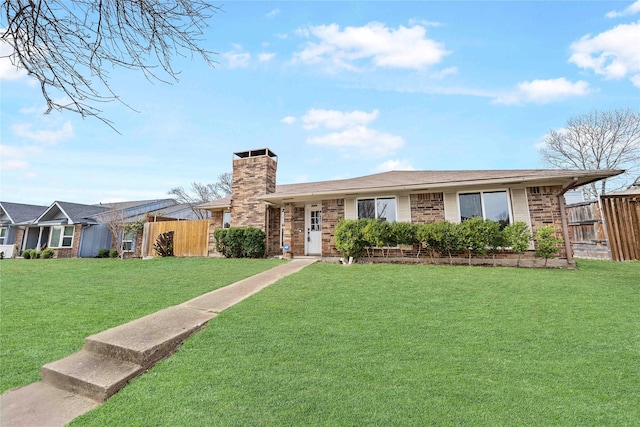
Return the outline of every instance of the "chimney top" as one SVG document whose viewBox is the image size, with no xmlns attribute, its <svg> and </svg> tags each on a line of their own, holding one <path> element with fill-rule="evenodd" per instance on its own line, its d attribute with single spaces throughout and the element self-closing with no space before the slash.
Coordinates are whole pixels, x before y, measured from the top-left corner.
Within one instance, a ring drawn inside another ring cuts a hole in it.
<svg viewBox="0 0 640 427">
<path fill-rule="evenodd" d="M 267 148 L 263 148 L 261 149 L 257 149 L 239 152 L 234 153 L 234 157 L 241 158 L 257 157 L 266 156 L 276 159 L 277 155 L 274 152 Z"/>
</svg>

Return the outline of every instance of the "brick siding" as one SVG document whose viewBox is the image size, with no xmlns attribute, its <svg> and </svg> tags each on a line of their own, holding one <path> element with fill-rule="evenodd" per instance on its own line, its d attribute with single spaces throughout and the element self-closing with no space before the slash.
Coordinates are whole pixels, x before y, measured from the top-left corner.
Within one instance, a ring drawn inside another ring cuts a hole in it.
<svg viewBox="0 0 640 427">
<path fill-rule="evenodd" d="M 445 219 L 444 212 L 444 202 L 443 193 L 421 193 L 410 195 L 411 222 L 415 224 L 422 224 L 442 221 Z"/>
<path fill-rule="evenodd" d="M 562 186 L 541 186 L 537 187 L 527 187 L 527 195 L 532 228 L 534 234 L 540 227 L 547 226 L 553 226 L 556 230 L 556 237 L 563 238 L 560 207 L 557 195 L 562 191 Z M 559 257 L 566 257 L 565 245 L 559 245 Z"/>
<path fill-rule="evenodd" d="M 237 227 L 253 226 L 265 230 L 265 215 L 267 206 L 265 202 L 256 200 L 256 197 L 269 193 L 275 192 L 277 163 L 274 159 L 268 156 L 253 157 L 237 159 L 233 161 L 232 200 L 232 226 Z"/>
<path fill-rule="evenodd" d="M 334 236 L 336 224 L 340 218 L 344 218 L 344 199 L 322 200 L 322 256 L 340 256 L 335 246 L 335 238 Z"/>
</svg>

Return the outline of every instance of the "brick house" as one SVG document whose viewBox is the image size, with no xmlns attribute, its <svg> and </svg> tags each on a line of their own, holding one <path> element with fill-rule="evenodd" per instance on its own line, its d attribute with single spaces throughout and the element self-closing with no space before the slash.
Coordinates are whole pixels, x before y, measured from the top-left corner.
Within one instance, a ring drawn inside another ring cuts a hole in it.
<svg viewBox="0 0 640 427">
<path fill-rule="evenodd" d="M 251 226 L 258 227 L 266 232 L 267 256 L 282 254 L 283 245 L 287 244 L 295 255 L 339 256 L 334 239 L 335 225 L 340 218 L 353 219 L 373 217 L 391 221 L 403 221 L 417 224 L 445 220 L 457 223 L 474 216 L 510 223 L 521 221 L 527 223 L 534 233 L 540 226 L 553 225 L 566 242 L 561 256 L 573 261 L 567 234 L 564 193 L 579 186 L 620 174 L 622 170 L 479 170 L 457 171 L 393 171 L 348 179 L 281 185 L 276 185 L 277 156 L 269 148 L 234 153 L 232 191 L 232 196 L 197 206 L 211 212 L 210 242 L 214 241 L 212 234 L 216 228 L 232 226 L 236 227 Z M 210 254 L 214 251 L 211 243 Z"/>
</svg>

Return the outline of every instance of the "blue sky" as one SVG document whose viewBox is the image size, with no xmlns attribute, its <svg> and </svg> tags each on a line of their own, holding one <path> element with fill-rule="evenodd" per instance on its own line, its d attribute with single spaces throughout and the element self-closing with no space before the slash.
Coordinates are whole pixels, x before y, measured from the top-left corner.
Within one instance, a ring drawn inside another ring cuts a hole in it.
<svg viewBox="0 0 640 427">
<path fill-rule="evenodd" d="M 640 2 L 593 1 L 469 2 L 324 2 L 228 2 L 211 21 L 202 45 L 216 53 L 214 69 L 199 59 L 181 59 L 175 67 L 182 70 L 178 84 L 149 83 L 141 76 L 125 70 L 112 70 L 112 87 L 134 111 L 116 102 L 102 106 L 104 116 L 114 122 L 120 134 L 94 119 L 84 119 L 70 113 L 43 114 L 44 104 L 37 85 L 11 67 L 5 58 L 0 60 L 1 108 L 1 200 L 46 205 L 55 200 L 84 203 L 164 198 L 171 187 L 213 182 L 221 172 L 231 172 L 232 152 L 268 147 L 278 155 L 278 180 L 279 184 L 353 177 L 394 169 L 514 169 L 542 167 L 536 147 L 550 129 L 561 129 L 569 118 L 597 109 L 640 108 Z"/>
</svg>

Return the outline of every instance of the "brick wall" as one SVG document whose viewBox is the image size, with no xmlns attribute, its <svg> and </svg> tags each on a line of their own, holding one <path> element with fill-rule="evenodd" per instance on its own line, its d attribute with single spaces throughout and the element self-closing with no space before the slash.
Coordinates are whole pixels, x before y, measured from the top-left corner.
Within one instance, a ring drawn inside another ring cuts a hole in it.
<svg viewBox="0 0 640 427">
<path fill-rule="evenodd" d="M 265 214 L 267 206 L 265 202 L 256 200 L 256 197 L 268 193 L 275 192 L 277 162 L 272 158 L 265 155 L 261 156 L 234 159 L 233 164 L 232 203 L 232 223 L 234 227 L 252 226 L 265 230 Z"/>
<path fill-rule="evenodd" d="M 334 236 L 336 224 L 340 218 L 344 218 L 344 199 L 322 200 L 322 256 L 340 256 L 335 246 L 335 240 Z"/>
<path fill-rule="evenodd" d="M 283 242 L 290 244 L 290 250 L 294 255 L 304 255 L 305 234 L 304 230 L 305 224 L 305 211 L 304 207 L 296 207 L 295 205 L 287 203 L 284 207 L 285 211 Z"/>
<path fill-rule="evenodd" d="M 282 249 L 280 246 L 280 221 L 281 209 L 277 207 L 270 207 L 268 219 L 269 219 L 268 230 L 268 234 L 267 238 L 268 246 L 266 250 L 268 256 L 273 256 L 282 255 Z"/>
<path fill-rule="evenodd" d="M 209 223 L 208 238 L 208 256 L 220 256 L 220 254 L 216 251 L 215 246 L 215 240 L 214 233 L 217 228 L 222 228 L 223 224 L 223 211 L 212 211 Z"/>
<path fill-rule="evenodd" d="M 415 224 L 421 224 L 442 221 L 445 219 L 444 212 L 444 202 L 443 193 L 422 193 L 420 194 L 414 194 L 410 195 L 411 222 Z"/>
<path fill-rule="evenodd" d="M 541 226 L 553 226 L 556 230 L 556 237 L 563 238 L 561 215 L 557 194 L 562 191 L 562 186 L 541 186 L 537 187 L 527 187 L 527 196 L 531 220 L 532 230 L 534 234 Z M 559 257 L 566 257 L 565 245 L 559 245 Z"/>
</svg>

